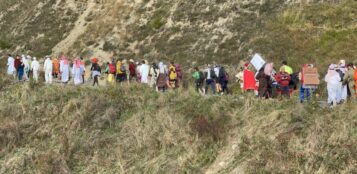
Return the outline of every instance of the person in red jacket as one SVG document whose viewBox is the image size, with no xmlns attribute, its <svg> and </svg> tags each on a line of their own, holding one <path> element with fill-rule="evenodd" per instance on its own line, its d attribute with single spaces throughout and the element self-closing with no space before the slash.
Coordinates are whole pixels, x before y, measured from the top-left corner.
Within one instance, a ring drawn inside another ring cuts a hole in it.
<svg viewBox="0 0 357 174">
<path fill-rule="evenodd" d="M 254 91 L 256 88 L 256 81 L 254 75 L 254 73 L 248 68 L 249 64 L 247 62 L 244 66 L 243 75 L 243 88 L 245 92 L 250 91 Z"/>
<path fill-rule="evenodd" d="M 289 84 L 291 80 L 291 76 L 285 71 L 285 68 L 282 68 L 280 72 L 275 75 L 275 78 L 279 85 L 281 93 L 282 96 L 286 96 L 288 98 L 290 97 Z"/>
<path fill-rule="evenodd" d="M 21 64 L 20 56 L 18 55 L 16 55 L 16 58 L 14 64 L 17 74 L 18 74 L 19 68 L 22 63 Z"/>
<path fill-rule="evenodd" d="M 135 82 L 136 78 L 136 67 L 135 63 L 133 59 L 130 59 L 129 62 L 129 73 L 130 73 L 129 77 L 129 81 L 130 81 L 134 80 Z"/>
</svg>

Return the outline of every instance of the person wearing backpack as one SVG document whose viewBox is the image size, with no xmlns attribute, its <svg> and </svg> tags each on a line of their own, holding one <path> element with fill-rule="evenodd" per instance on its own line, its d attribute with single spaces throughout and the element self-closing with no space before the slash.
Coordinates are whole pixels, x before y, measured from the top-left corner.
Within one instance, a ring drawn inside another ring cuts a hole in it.
<svg viewBox="0 0 357 174">
<path fill-rule="evenodd" d="M 169 80 L 170 88 L 176 88 L 177 84 L 177 76 L 176 67 L 175 67 L 173 62 L 171 62 L 169 68 Z"/>
<path fill-rule="evenodd" d="M 205 75 L 206 79 L 205 77 L 206 82 L 205 87 L 205 94 L 207 94 L 208 88 L 210 85 L 213 94 L 216 94 L 216 87 L 215 83 L 216 76 L 214 71 L 211 67 L 208 63 L 207 68 L 205 71 Z"/>
<path fill-rule="evenodd" d="M 92 63 L 92 65 L 91 69 L 90 69 L 92 73 L 91 72 L 92 76 L 93 80 L 94 78 L 93 85 L 94 87 L 96 83 L 98 87 L 99 85 L 99 81 L 98 79 L 101 75 L 101 68 L 98 63 L 99 62 L 94 62 L 96 63 Z"/>
<path fill-rule="evenodd" d="M 347 71 L 344 76 L 343 79 L 343 84 L 347 85 L 348 89 L 350 95 L 349 96 L 354 99 L 356 99 L 356 92 L 355 81 L 355 77 L 357 74 L 357 72 L 352 63 L 349 63 L 347 66 Z"/>
<path fill-rule="evenodd" d="M 225 92 L 228 93 L 228 84 L 229 76 L 227 72 L 226 72 L 224 67 L 222 65 L 219 70 L 219 77 L 218 77 L 221 89 L 221 94 L 224 94 Z"/>
<path fill-rule="evenodd" d="M 126 78 L 125 71 L 125 67 L 122 61 L 120 60 L 118 60 L 116 66 L 116 81 L 120 83 L 124 81 L 125 81 L 125 76 Z"/>
<path fill-rule="evenodd" d="M 204 79 L 204 74 L 201 72 L 200 72 L 198 67 L 195 67 L 194 70 L 195 70 L 192 76 L 194 78 L 195 82 L 196 91 L 202 94 L 203 92 L 204 94 L 203 88 L 202 90 L 202 86 Z"/>
</svg>

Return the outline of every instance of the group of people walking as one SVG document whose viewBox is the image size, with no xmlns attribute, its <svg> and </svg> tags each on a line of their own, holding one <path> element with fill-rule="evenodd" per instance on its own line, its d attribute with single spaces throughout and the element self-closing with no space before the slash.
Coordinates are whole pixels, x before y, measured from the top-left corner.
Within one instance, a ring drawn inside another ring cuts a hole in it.
<svg viewBox="0 0 357 174">
<path fill-rule="evenodd" d="M 247 92 L 251 91 L 261 98 L 274 98 L 279 95 L 283 97 L 289 98 L 293 95 L 294 91 L 299 90 L 299 94 L 300 102 L 302 103 L 306 100 L 310 100 L 313 92 L 314 94 L 320 83 L 317 68 L 315 68 L 313 64 L 304 64 L 300 70 L 296 72 L 288 65 L 286 61 L 282 61 L 279 72 L 276 72 L 273 66 L 273 63 L 267 63 L 255 73 L 251 70 L 251 66 L 247 63 L 236 76 L 241 85 L 242 92 Z M 345 103 L 349 98 L 352 100 L 356 100 L 357 96 L 357 68 L 352 63 L 346 64 L 345 60 L 340 60 L 339 64 L 329 64 L 328 71 L 324 79 L 327 85 L 328 101 L 329 106 L 333 107 L 339 104 Z"/>
<path fill-rule="evenodd" d="M 51 57 L 46 55 L 43 65 L 42 69 L 44 73 L 45 83 L 50 84 L 53 82 L 53 78 L 59 79 L 64 83 L 68 83 L 70 79 L 70 72 L 72 72 L 72 76 L 74 80 L 74 84 L 79 84 L 84 83 L 84 77 L 85 67 L 83 59 L 78 57 L 74 59 L 72 68 L 70 68 L 69 60 L 63 55 L 60 59 Z M 39 82 L 39 75 L 41 71 L 41 67 L 39 62 L 36 57 L 32 57 L 28 55 L 27 56 L 23 55 L 22 56 L 16 55 L 14 59 L 12 55 L 8 55 L 8 59 L 7 66 L 8 66 L 7 73 L 20 81 L 28 81 L 32 77 L 35 82 Z"/>
<path fill-rule="evenodd" d="M 244 93 L 252 94 L 264 99 L 280 97 L 290 98 L 295 91 L 299 91 L 300 102 L 311 99 L 312 92 L 315 92 L 320 83 L 317 70 L 312 64 L 306 64 L 298 71 L 294 72 L 292 67 L 290 67 L 286 61 L 282 61 L 278 72 L 275 69 L 273 63 L 266 63 L 258 70 L 254 70 L 253 66 L 249 63 L 245 63 L 235 77 L 239 83 L 241 91 Z M 92 58 L 90 70 L 93 86 L 99 85 L 99 78 L 103 79 L 106 78 L 107 84 L 124 83 L 139 83 L 146 84 L 158 91 L 164 91 L 177 88 L 183 80 L 183 72 L 179 63 L 171 62 L 167 65 L 162 62 L 154 62 L 150 64 L 147 60 L 136 62 L 132 59 L 129 60 L 112 58 L 110 62 L 100 65 L 98 58 Z M 327 84 L 328 102 L 332 107 L 340 103 L 346 102 L 349 97 L 356 100 L 357 94 L 357 68 L 351 63 L 347 64 L 343 59 L 337 64 L 329 64 L 328 71 L 324 79 Z M 46 56 L 43 65 L 43 70 L 45 79 L 45 83 L 51 84 L 54 77 L 66 85 L 72 78 L 75 85 L 79 85 L 85 82 L 86 65 L 81 57 L 75 57 L 71 63 L 66 56 L 60 56 L 60 59 Z M 230 79 L 229 74 L 224 67 L 215 63 L 212 66 L 208 64 L 202 69 L 195 67 L 192 74 L 197 92 L 203 94 L 207 94 L 210 90 L 212 94 L 220 94 L 229 93 L 228 83 Z M 38 83 L 41 66 L 39 61 L 34 57 L 22 55 L 23 56 L 16 55 L 15 58 L 8 54 L 7 73 L 20 81 L 28 81 L 31 75 L 35 81 Z"/>
<path fill-rule="evenodd" d="M 116 60 L 112 58 L 111 62 L 107 62 L 106 64 L 104 73 L 107 75 L 107 79 L 108 83 L 112 84 L 116 82 L 119 83 L 128 82 L 126 83 L 136 82 L 146 84 L 154 88 L 158 91 L 165 91 L 169 88 L 177 88 L 182 80 L 183 79 L 183 75 L 181 67 L 178 63 L 170 62 L 169 66 L 162 62 L 156 63 L 155 62 L 150 65 L 146 59 L 140 62 L 136 62 L 131 58 L 128 62 L 126 59 L 122 59 Z M 92 58 L 92 62 L 95 62 Z"/>
</svg>

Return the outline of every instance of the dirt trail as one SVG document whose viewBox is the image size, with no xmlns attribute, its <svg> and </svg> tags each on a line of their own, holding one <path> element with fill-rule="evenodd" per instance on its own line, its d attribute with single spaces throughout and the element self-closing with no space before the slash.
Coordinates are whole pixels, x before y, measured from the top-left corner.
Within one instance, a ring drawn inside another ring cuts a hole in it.
<svg viewBox="0 0 357 174">
<path fill-rule="evenodd" d="M 95 0 L 89 0 L 86 10 L 79 16 L 77 22 L 76 20 L 74 28 L 71 31 L 69 35 L 63 40 L 56 45 L 52 50 L 55 55 L 59 54 L 62 52 L 66 53 L 68 52 L 70 47 L 73 46 L 73 45 L 79 36 L 85 33 L 87 25 L 85 25 L 86 23 L 85 19 L 96 6 L 96 4 Z"/>
</svg>

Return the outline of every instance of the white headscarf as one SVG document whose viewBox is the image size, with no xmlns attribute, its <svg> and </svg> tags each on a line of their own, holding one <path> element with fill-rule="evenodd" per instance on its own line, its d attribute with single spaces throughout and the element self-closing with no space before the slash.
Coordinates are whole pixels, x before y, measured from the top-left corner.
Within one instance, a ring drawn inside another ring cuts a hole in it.
<svg viewBox="0 0 357 174">
<path fill-rule="evenodd" d="M 337 71 L 336 70 L 336 69 L 338 66 L 334 64 L 331 64 L 328 69 L 328 71 L 326 75 L 324 81 L 325 79 L 325 82 L 333 84 L 335 84 L 339 83 L 340 79 L 341 80 L 339 75 Z"/>
<path fill-rule="evenodd" d="M 165 67 L 163 63 L 164 62 L 159 62 L 159 73 L 161 74 L 165 74 Z"/>
</svg>

